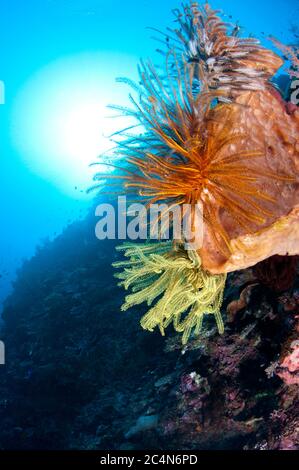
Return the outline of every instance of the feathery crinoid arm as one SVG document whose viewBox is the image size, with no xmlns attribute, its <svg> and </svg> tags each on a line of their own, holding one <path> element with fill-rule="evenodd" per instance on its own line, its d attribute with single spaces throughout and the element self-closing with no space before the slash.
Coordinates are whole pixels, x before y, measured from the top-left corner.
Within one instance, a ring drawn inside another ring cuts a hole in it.
<svg viewBox="0 0 299 470">
<path fill-rule="evenodd" d="M 223 298 L 223 293 L 226 279 L 226 275 L 211 275 L 202 269 L 199 256 L 193 251 L 187 251 L 181 246 L 174 247 L 170 241 L 161 243 L 131 244 L 118 247 L 118 251 L 123 251 L 127 260 L 114 263 L 114 267 L 124 269 L 115 276 L 120 280 L 119 285 L 127 290 L 131 288 L 131 293 L 127 295 L 122 310 L 126 310 L 133 306 L 146 302 L 150 308 L 141 320 L 141 326 L 145 329 L 151 331 L 158 327 L 163 336 L 165 328 L 172 323 L 176 331 L 181 332 L 183 345 L 187 342 L 192 332 L 197 336 L 200 332 L 204 315 L 212 313 L 215 317 L 219 332 L 223 334 L 224 328 L 220 311 Z"/>
<path fill-rule="evenodd" d="M 292 77 L 299 78 L 299 46 L 287 46 L 283 44 L 275 38 L 271 36 L 270 39 L 272 42 L 277 48 L 279 50 L 283 53 L 286 59 L 291 63 L 291 67 L 287 70 L 285 71 Z"/>
<path fill-rule="evenodd" d="M 133 108 L 124 112 L 135 118 L 143 133 L 131 135 L 125 131 L 115 153 L 123 160 L 123 171 L 109 176 L 121 180 L 127 195 L 132 195 L 148 205 L 156 203 L 166 203 L 173 210 L 186 204 L 193 208 L 198 203 L 202 204 L 204 221 L 212 235 L 219 251 L 225 256 L 230 256 L 230 237 L 222 220 L 228 220 L 227 227 L 236 227 L 235 233 L 252 233 L 273 221 L 277 212 L 275 190 L 279 195 L 283 190 L 283 185 L 291 184 L 294 180 L 293 175 L 269 169 L 268 147 L 263 127 L 259 126 L 259 132 L 252 135 L 252 122 L 257 114 L 255 110 L 250 108 L 250 98 L 244 107 L 238 101 L 236 90 L 245 94 L 259 94 L 264 87 L 268 86 L 268 78 L 275 72 L 277 56 L 260 46 L 257 40 L 239 38 L 228 32 L 228 26 L 224 24 L 218 14 L 207 6 L 200 8 L 193 3 L 176 16 L 180 26 L 175 32 L 176 42 L 170 42 L 164 65 L 159 70 L 150 63 L 141 63 L 139 68 L 140 80 L 136 85 L 127 80 L 138 96 L 131 99 Z M 228 103 L 219 103 L 219 96 L 235 98 Z M 210 69 L 212 57 L 215 64 L 214 71 Z M 193 49 L 193 60 L 186 48 Z M 264 119 L 268 119 L 268 110 Z"/>
<path fill-rule="evenodd" d="M 196 2 L 183 6 L 182 10 L 173 10 L 179 27 L 171 30 L 167 36 L 167 50 L 172 49 L 180 50 L 184 62 L 188 63 L 190 67 L 193 67 L 202 92 L 207 93 L 225 102 L 231 102 L 241 93 L 245 91 L 261 91 L 267 87 L 270 79 L 283 64 L 282 59 L 272 51 L 261 46 L 260 41 L 254 38 L 243 38 L 238 35 L 241 28 L 237 25 L 231 25 L 224 22 L 220 15 L 220 11 L 213 10 L 208 4 L 201 6 Z"/>
</svg>

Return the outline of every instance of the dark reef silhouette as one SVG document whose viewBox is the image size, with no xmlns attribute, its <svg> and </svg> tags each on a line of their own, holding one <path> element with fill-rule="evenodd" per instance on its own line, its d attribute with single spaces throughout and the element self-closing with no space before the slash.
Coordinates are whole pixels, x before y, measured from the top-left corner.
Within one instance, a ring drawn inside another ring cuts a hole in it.
<svg viewBox="0 0 299 470">
<path fill-rule="evenodd" d="M 200 337 L 182 346 L 180 336 L 173 331 L 166 340 L 157 333 L 144 332 L 137 322 L 141 312 L 136 307 L 128 314 L 118 313 L 123 296 L 114 279 L 111 263 L 115 258 L 114 241 L 99 242 L 94 235 L 94 217 L 92 213 L 85 220 L 75 223 L 54 241 L 46 243 L 20 270 L 14 289 L 5 306 L 1 334 L 6 346 L 6 365 L 0 368 L 0 448 L 5 449 L 189 449 L 298 448 L 298 372 L 292 366 L 298 332 L 299 294 L 299 277 L 287 291 L 277 293 L 256 281 L 250 269 L 229 275 L 224 305 L 230 313 L 225 323 L 225 335 L 219 336 L 212 320 Z M 238 303 L 240 295 L 244 300 Z"/>
</svg>

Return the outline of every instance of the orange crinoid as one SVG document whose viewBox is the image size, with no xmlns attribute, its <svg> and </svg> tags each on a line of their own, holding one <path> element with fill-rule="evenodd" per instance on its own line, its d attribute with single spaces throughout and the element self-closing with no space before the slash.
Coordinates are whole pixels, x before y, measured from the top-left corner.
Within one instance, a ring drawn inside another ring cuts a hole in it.
<svg viewBox="0 0 299 470">
<path fill-rule="evenodd" d="M 226 228 L 229 224 L 234 227 L 234 236 L 243 231 L 251 232 L 273 220 L 277 215 L 277 194 L 284 186 L 293 184 L 293 177 L 289 171 L 289 165 L 277 171 L 277 165 L 271 166 L 268 161 L 263 132 L 252 138 L 249 125 L 253 124 L 252 120 L 246 121 L 247 113 L 243 120 L 244 108 L 236 104 L 222 104 L 215 107 L 207 106 L 200 96 L 194 98 L 191 90 L 182 97 L 176 96 L 167 101 L 167 92 L 161 85 L 159 101 L 151 94 L 148 105 L 144 103 L 142 115 L 151 131 L 147 137 L 149 146 L 144 148 L 139 144 L 135 147 L 131 146 L 127 160 L 134 168 L 134 172 L 125 183 L 125 188 L 133 188 L 152 203 L 159 201 L 167 202 L 172 209 L 175 205 L 202 203 L 204 219 L 212 234 L 218 250 L 225 252 L 229 249 L 229 238 Z M 225 224 L 220 221 L 225 219 Z M 139 138 L 135 138 L 137 144 Z"/>
<path fill-rule="evenodd" d="M 288 233 L 294 254 L 299 248 L 299 224 L 296 206 L 299 202 L 299 138 L 299 111 L 291 113 L 270 80 L 282 63 L 282 59 L 272 51 L 262 47 L 256 39 L 238 37 L 238 28 L 230 29 L 208 5 L 201 8 L 195 2 L 175 13 L 179 28 L 167 37 L 164 69 L 159 73 L 151 63 L 140 65 L 140 85 L 133 85 L 139 97 L 134 110 L 125 110 L 126 114 L 133 116 L 145 130 L 141 135 L 125 135 L 118 152 L 125 158 L 126 166 L 123 178 L 125 188 L 151 203 L 168 202 L 170 209 L 177 205 L 202 203 L 204 234 L 203 245 L 199 252 L 204 268 L 213 273 L 227 272 L 249 266 L 276 253 L 285 254 L 291 247 L 286 244 L 281 247 L 280 243 Z M 291 233 L 285 229 L 287 217 L 292 213 L 290 220 L 298 228 Z"/>
</svg>

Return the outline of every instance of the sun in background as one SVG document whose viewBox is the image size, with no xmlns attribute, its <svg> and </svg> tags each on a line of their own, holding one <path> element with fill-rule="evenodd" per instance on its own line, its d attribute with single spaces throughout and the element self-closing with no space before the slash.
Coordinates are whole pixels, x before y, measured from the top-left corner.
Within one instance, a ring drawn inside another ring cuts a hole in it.
<svg viewBox="0 0 299 470">
<path fill-rule="evenodd" d="M 114 112 L 106 107 L 111 104 L 128 105 L 127 87 L 116 83 L 116 77 L 133 76 L 136 69 L 137 59 L 123 54 L 95 52 L 80 54 L 59 59 L 40 70 L 27 81 L 16 97 L 13 108 L 11 124 L 12 143 L 29 169 L 51 182 L 63 192 L 74 197 L 88 197 L 85 191 L 92 183 L 93 170 L 89 168 L 89 164 L 97 160 L 97 157 L 111 147 L 110 135 L 121 128 L 128 126 L 128 118 L 113 118 Z M 103 172 L 107 173 L 107 168 L 103 167 Z"/>
</svg>

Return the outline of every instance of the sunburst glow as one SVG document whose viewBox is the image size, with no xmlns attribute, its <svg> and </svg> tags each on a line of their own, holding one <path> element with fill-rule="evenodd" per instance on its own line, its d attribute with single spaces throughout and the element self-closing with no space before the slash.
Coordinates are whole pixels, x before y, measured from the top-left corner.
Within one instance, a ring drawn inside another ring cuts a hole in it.
<svg viewBox="0 0 299 470">
<path fill-rule="evenodd" d="M 29 80 L 21 90 L 15 101 L 12 119 L 12 137 L 16 148 L 31 170 L 55 184 L 63 191 L 75 197 L 85 196 L 85 191 L 92 183 L 92 170 L 88 167 L 98 156 L 111 146 L 109 136 L 120 127 L 126 127 L 128 118 L 112 119 L 114 113 L 107 109 L 107 105 L 117 103 L 127 104 L 127 94 L 124 87 L 115 83 L 116 77 L 132 74 L 136 67 L 132 57 L 107 53 L 87 53 L 61 59 L 44 68 Z"/>
</svg>

